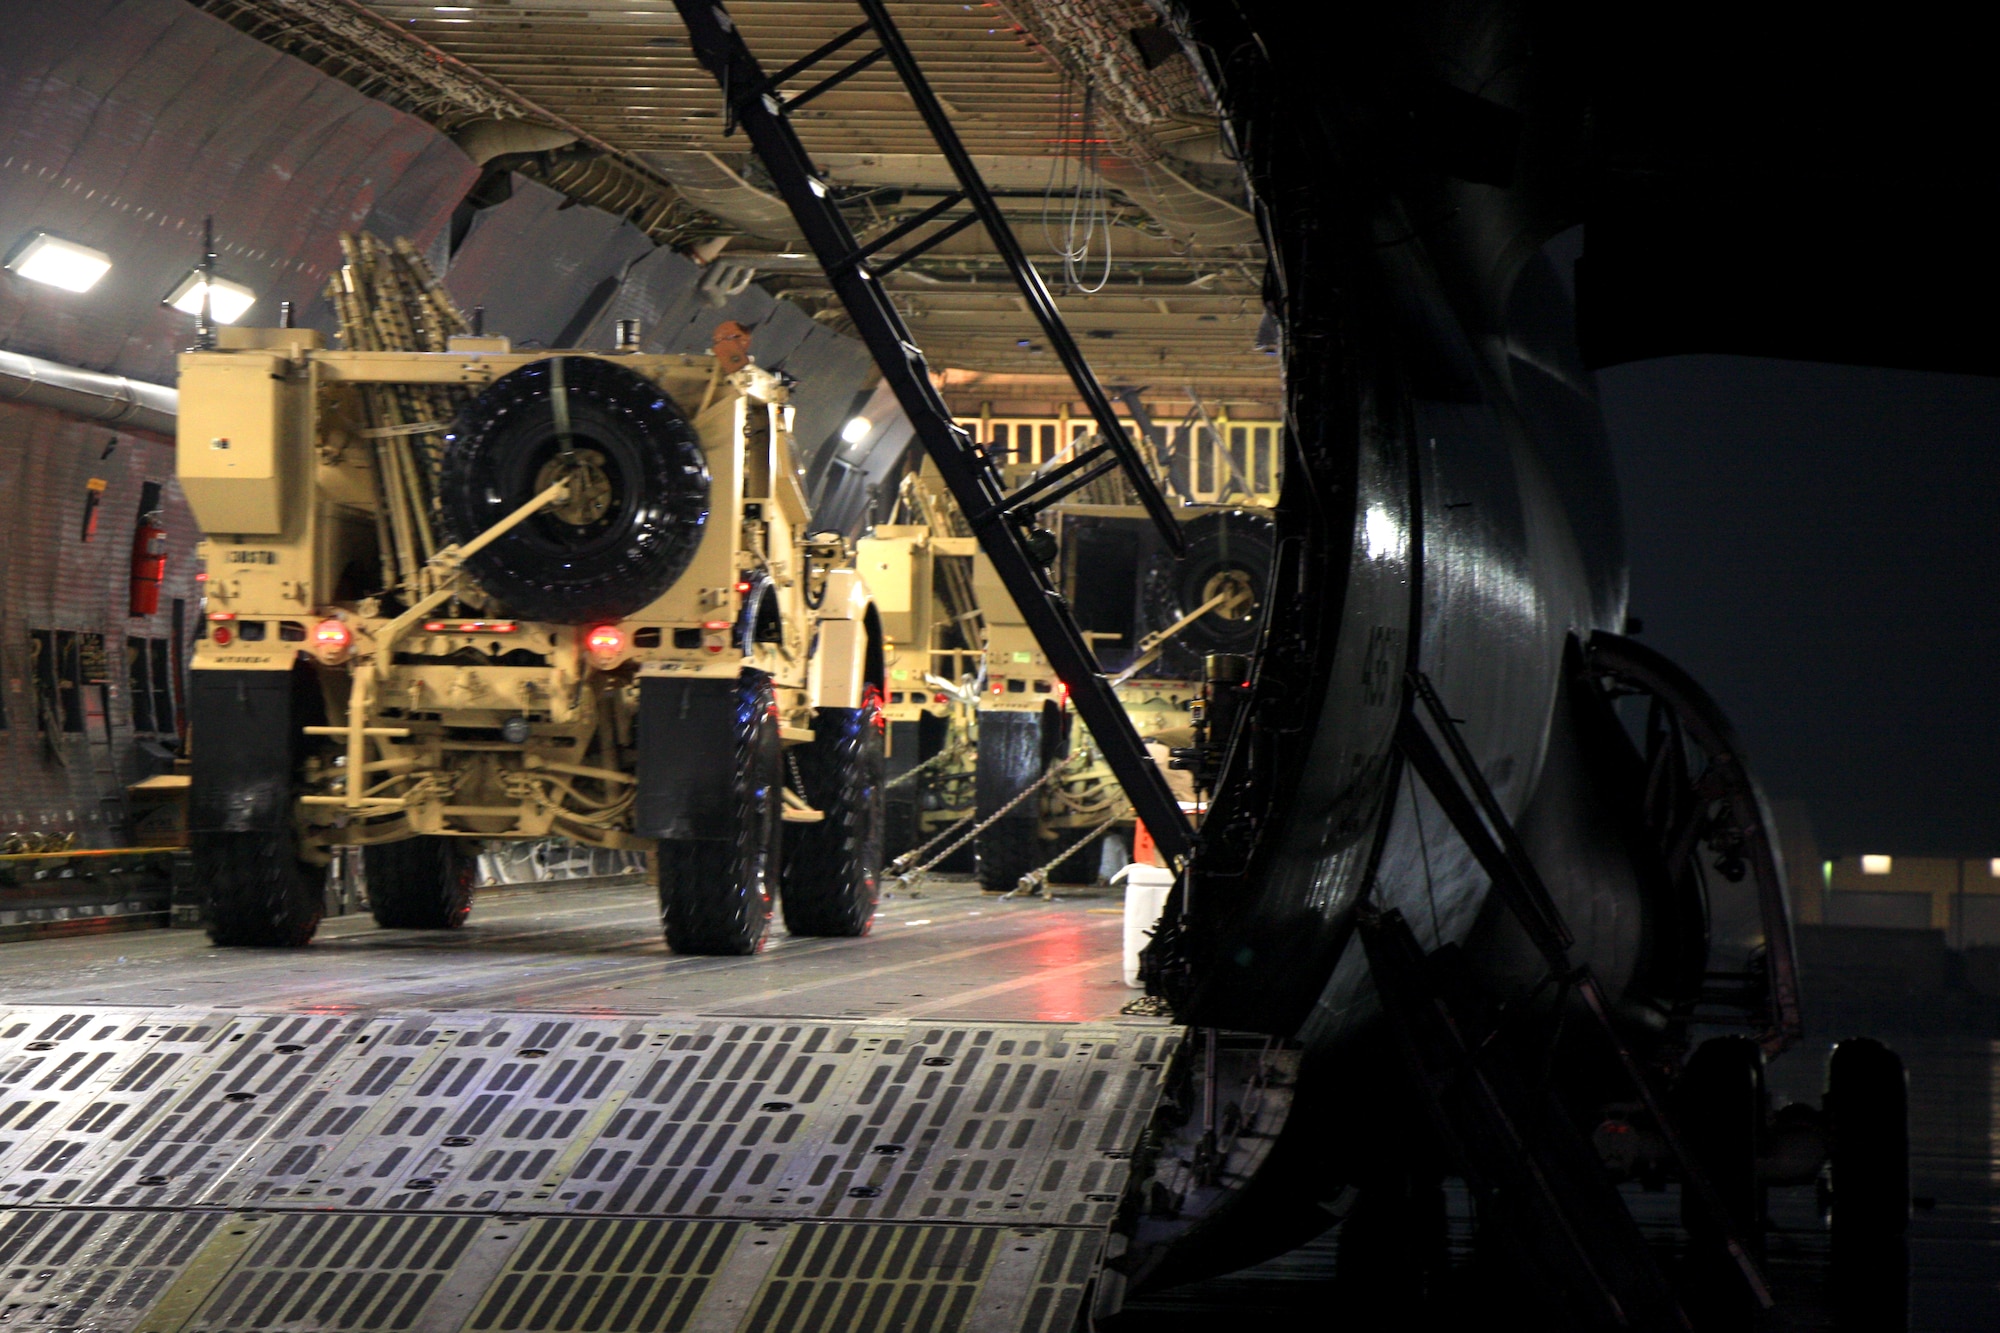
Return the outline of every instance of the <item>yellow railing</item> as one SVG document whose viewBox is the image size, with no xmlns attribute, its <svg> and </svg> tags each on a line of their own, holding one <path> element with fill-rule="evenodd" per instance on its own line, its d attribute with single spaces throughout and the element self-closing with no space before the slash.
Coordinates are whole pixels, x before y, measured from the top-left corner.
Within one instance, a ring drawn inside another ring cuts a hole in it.
<svg viewBox="0 0 2000 1333">
<path fill-rule="evenodd" d="M 1281 473 L 1282 451 L 1281 423 L 1270 420 L 1236 420 L 1220 414 L 1207 422 L 1155 422 L 1166 441 L 1169 464 L 1164 481 L 1169 492 L 1192 503 L 1272 505 L 1276 503 Z M 964 417 L 957 422 L 1004 465 L 1041 466 L 1058 460 L 1095 432 L 1090 418 L 1064 415 L 1053 417 Z M 1128 434 L 1137 440 L 1136 428 L 1127 425 Z"/>
</svg>

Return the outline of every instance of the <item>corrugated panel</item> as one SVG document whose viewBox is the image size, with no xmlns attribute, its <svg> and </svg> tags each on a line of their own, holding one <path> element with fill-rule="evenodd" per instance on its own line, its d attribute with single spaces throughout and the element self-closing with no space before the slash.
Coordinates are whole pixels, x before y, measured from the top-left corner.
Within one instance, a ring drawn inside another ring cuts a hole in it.
<svg viewBox="0 0 2000 1333">
<path fill-rule="evenodd" d="M 1178 1033 L 1152 1025 L 711 1020 L 521 1013 L 350 1017 L 26 1006 L 0 1013 L 0 1194 L 16 1211 L 0 1214 L 0 1323 L 91 1329 L 480 1329 L 1009 1330 L 1071 1330 Z"/>
<path fill-rule="evenodd" d="M 0 830 L 77 831 L 88 845 L 110 845 L 119 838 L 114 810 L 100 800 L 160 768 L 161 760 L 141 753 L 124 665 L 126 638 L 170 639 L 173 601 L 182 600 L 190 634 L 198 611 L 194 551 L 199 531 L 173 477 L 174 447 L 154 437 L 76 421 L 44 408 L 0 403 L 0 494 L 11 502 L 5 521 L 0 521 L 0 770 Z M 109 695 L 115 776 L 96 773 L 85 734 L 60 733 L 53 751 L 39 730 L 28 648 L 34 629 L 103 633 L 114 671 Z M 145 483 L 160 483 L 169 550 L 159 614 L 144 619 L 127 615 L 130 559 Z M 103 480 L 95 535 L 85 542 L 82 531 L 90 480 Z"/>
<path fill-rule="evenodd" d="M 516 347 L 557 346 L 559 335 L 602 281 L 619 278 L 635 262 L 655 252 L 652 242 L 629 222 L 594 209 L 569 206 L 561 194 L 516 175 L 508 201 L 480 212 L 446 273 L 445 284 L 465 311 L 484 304 L 486 332 L 511 337 Z"/>
<path fill-rule="evenodd" d="M 192 320 L 159 304 L 199 258 L 203 215 L 216 216 L 222 275 L 250 284 L 262 298 L 249 319 L 275 322 L 277 301 L 290 298 L 308 323 L 327 274 L 338 264 L 337 232 L 362 225 L 429 243 L 478 173 L 472 162 L 426 124 L 383 106 L 177 0 L 74 0 L 70 4 L 17 6 L 0 49 L 0 248 L 9 248 L 35 228 L 54 231 L 112 254 L 116 267 L 93 291 L 78 296 L 9 278 L 0 281 L 0 341 L 14 350 L 163 383 L 171 383 L 174 353 L 192 338 Z"/>
</svg>

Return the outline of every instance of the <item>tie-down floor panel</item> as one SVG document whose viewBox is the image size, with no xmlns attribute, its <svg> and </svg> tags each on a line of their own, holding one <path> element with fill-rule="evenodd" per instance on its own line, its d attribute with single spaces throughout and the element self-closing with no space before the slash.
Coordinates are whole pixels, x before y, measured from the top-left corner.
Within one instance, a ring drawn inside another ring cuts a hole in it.
<svg viewBox="0 0 2000 1333">
<path fill-rule="evenodd" d="M 0 1316 L 25 1327 L 127 1330 L 321 1329 L 1067 1329 L 1088 1282 L 1179 1033 L 1159 1026 L 668 1018 L 509 1013 L 343 1014 L 29 1006 L 0 1010 Z"/>
</svg>

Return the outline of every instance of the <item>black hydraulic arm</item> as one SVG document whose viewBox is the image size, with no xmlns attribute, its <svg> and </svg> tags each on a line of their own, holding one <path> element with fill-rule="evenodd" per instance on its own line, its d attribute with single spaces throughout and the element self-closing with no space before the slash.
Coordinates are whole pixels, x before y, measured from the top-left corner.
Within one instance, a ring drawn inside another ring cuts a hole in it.
<svg viewBox="0 0 2000 1333">
<path fill-rule="evenodd" d="M 727 124 L 742 127 L 930 456 L 1123 788 L 1164 854 L 1179 860 L 1192 851 L 1192 831 L 1047 572 L 1029 551 L 1026 528 L 1035 511 L 1067 492 L 1077 476 L 1121 465 L 1170 549 L 1181 553 L 1185 541 L 1163 493 L 1099 385 L 880 0 L 859 0 L 866 22 L 768 78 L 724 7 L 713 0 L 676 0 L 693 52 L 723 87 Z M 986 230 L 1098 425 L 1098 436 L 1060 486 L 1032 483 L 1009 496 L 999 470 L 956 423 L 932 382 L 926 361 L 878 278 L 976 219 Z M 885 58 L 896 72 L 959 182 L 958 198 L 865 248 L 857 241 L 795 132 L 787 110 Z M 787 98 L 779 86 L 871 33 L 878 45 L 812 86 Z M 873 258 L 889 243 L 942 216 L 961 199 L 971 211 L 890 258 Z"/>
</svg>

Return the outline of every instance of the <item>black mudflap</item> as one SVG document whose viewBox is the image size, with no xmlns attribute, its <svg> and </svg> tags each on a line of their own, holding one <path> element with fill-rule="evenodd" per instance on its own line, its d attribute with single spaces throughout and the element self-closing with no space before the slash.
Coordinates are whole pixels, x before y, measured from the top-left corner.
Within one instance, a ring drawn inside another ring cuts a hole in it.
<svg viewBox="0 0 2000 1333">
<path fill-rule="evenodd" d="M 688 679 L 645 677 L 640 680 L 638 784 L 635 807 L 635 832 L 639 837 L 678 840 L 706 838 L 734 826 L 736 815 L 731 777 L 736 765 L 740 685 L 737 677 Z"/>
<path fill-rule="evenodd" d="M 197 670 L 191 673 L 189 718 L 191 736 L 190 831 L 196 833 L 273 833 L 290 827 L 295 779 L 307 741 L 301 728 L 325 723 L 325 710 L 316 679 L 307 667 L 284 670 Z"/>
<path fill-rule="evenodd" d="M 1508 1042 L 1494 1039 L 1492 1020 L 1473 991 L 1462 959 L 1453 945 L 1427 955 L 1399 913 L 1363 910 L 1358 924 L 1377 990 L 1398 1035 L 1409 1071 L 1448 1156 L 1464 1176 L 1480 1209 L 1482 1229 L 1514 1250 L 1522 1292 L 1546 1302 L 1538 1327 L 1567 1330 L 1628 1329 L 1683 1333 L 1692 1325 L 1583 1133 L 1547 1088 L 1538 1086 Z"/>
</svg>

